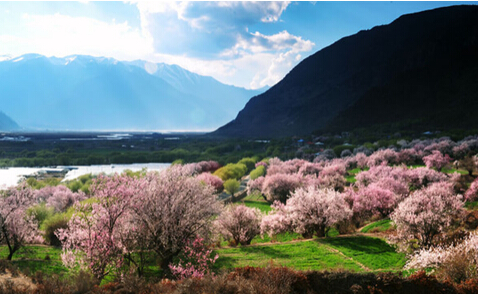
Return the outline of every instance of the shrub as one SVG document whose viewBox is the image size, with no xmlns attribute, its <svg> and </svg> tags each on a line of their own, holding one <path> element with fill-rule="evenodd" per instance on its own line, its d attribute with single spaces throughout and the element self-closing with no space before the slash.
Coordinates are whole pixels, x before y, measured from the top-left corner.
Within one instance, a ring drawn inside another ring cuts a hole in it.
<svg viewBox="0 0 478 294">
<path fill-rule="evenodd" d="M 225 190 L 233 197 L 234 197 L 234 194 L 239 191 L 240 186 L 240 182 L 238 180 L 234 179 L 227 179 L 223 184 Z"/>
<path fill-rule="evenodd" d="M 266 169 L 264 165 L 258 165 L 255 169 L 250 172 L 250 179 L 253 180 L 254 180 L 260 177 L 265 175 L 266 173 Z"/>
<path fill-rule="evenodd" d="M 246 174 L 247 170 L 247 166 L 243 164 L 227 164 L 227 165 L 216 170 L 213 174 L 225 181 L 229 179 L 239 179 L 243 177 Z"/>
<path fill-rule="evenodd" d="M 211 273 L 211 269 L 215 262 L 219 256 L 216 253 L 215 257 L 210 257 L 212 250 L 207 248 L 204 243 L 204 239 L 197 237 L 192 243 L 188 241 L 188 243 L 185 247 L 183 254 L 178 258 L 180 259 L 177 265 L 170 264 L 169 267 L 173 275 L 177 278 L 181 280 L 188 278 L 201 278 L 206 275 Z"/>
<path fill-rule="evenodd" d="M 59 229 L 67 229 L 68 227 L 69 217 L 67 214 L 63 213 L 61 214 L 56 214 L 51 217 L 44 222 L 42 228 L 44 232 L 43 236 L 47 244 L 54 246 L 61 246 L 61 242 L 57 236 L 55 232 Z"/>
<path fill-rule="evenodd" d="M 52 217 L 54 213 L 54 208 L 52 207 L 46 206 L 45 203 L 41 203 L 30 207 L 26 210 L 26 214 L 28 217 L 32 217 L 38 225 L 38 227 L 41 227 L 42 223 L 46 220 Z"/>
<path fill-rule="evenodd" d="M 247 169 L 246 174 L 249 174 L 255 167 L 256 161 L 252 158 L 242 158 L 238 163 L 238 164 L 242 164 L 246 165 Z"/>
</svg>

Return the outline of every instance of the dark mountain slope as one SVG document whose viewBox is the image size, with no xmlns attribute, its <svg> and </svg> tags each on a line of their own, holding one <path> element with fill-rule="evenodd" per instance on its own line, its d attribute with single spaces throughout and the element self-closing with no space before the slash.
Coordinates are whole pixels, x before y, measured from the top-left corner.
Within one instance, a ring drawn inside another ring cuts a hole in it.
<svg viewBox="0 0 478 294">
<path fill-rule="evenodd" d="M 464 104 L 478 99 L 478 92 L 472 90 L 476 85 L 475 75 L 478 38 L 478 6 L 453 6 L 403 16 L 388 25 L 381 26 L 346 37 L 309 57 L 296 66 L 283 80 L 266 92 L 251 99 L 235 120 L 216 131 L 214 136 L 276 137 L 307 134 L 319 129 L 328 130 L 344 130 L 377 123 L 399 119 L 431 119 L 439 114 L 462 109 Z M 429 109 L 423 112 L 425 105 Z M 455 103 L 450 107 L 449 101 Z M 443 88 L 435 88 L 438 84 Z M 461 95 L 457 101 L 456 95 Z"/>
</svg>

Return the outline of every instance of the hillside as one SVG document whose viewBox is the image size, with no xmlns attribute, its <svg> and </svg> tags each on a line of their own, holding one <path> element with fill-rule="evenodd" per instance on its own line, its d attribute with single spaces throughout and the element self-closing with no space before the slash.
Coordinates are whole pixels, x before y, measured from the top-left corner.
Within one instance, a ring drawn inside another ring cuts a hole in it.
<svg viewBox="0 0 478 294">
<path fill-rule="evenodd" d="M 475 128 L 478 118 L 473 112 L 478 100 L 478 6 L 453 6 L 402 16 L 390 24 L 376 27 L 344 38 L 308 57 L 298 65 L 280 82 L 264 93 L 251 99 L 234 120 L 217 130 L 212 135 L 234 137 L 278 137 L 309 134 L 315 131 L 347 131 L 357 128 L 389 124 L 401 125 L 407 128 Z"/>
<path fill-rule="evenodd" d="M 1 111 L 0 112 L 0 131 L 11 131 L 20 129 L 19 125 L 13 120 L 11 118 Z"/>
<path fill-rule="evenodd" d="M 10 58 L 0 62 L 0 102 L 4 110 L 23 127 L 31 129 L 70 130 L 201 130 L 214 128 L 231 120 L 237 112 L 243 107 L 250 97 L 261 92 L 221 84 L 212 78 L 198 75 L 173 65 L 147 63 L 143 61 L 123 62 L 110 58 L 75 55 L 62 58 L 50 57 L 34 54 L 29 54 L 14 58 Z M 208 93 L 197 90 L 201 87 L 210 89 Z"/>
</svg>

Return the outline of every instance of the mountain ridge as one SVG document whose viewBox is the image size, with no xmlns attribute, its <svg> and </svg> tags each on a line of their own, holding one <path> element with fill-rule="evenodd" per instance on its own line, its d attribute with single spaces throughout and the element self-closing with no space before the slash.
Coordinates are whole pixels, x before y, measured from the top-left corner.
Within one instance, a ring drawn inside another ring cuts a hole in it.
<svg viewBox="0 0 478 294">
<path fill-rule="evenodd" d="M 71 55 L 63 57 L 48 57 L 38 54 L 26 54 L 21 56 L 6 58 L 0 62 L 0 91 L 4 94 L 0 98 L 4 110 L 24 128 L 58 130 L 99 130 L 104 129 L 115 130 L 199 130 L 212 129 L 232 119 L 238 110 L 242 108 L 250 97 L 256 95 L 260 91 L 251 90 L 225 85 L 212 78 L 198 75 L 176 66 L 177 73 L 174 78 L 181 83 L 183 88 L 179 88 L 159 75 L 152 74 L 145 69 L 145 61 L 142 65 L 124 62 L 111 58 L 82 55 Z M 197 88 L 207 80 L 209 92 L 187 88 L 195 86 Z M 174 67 L 166 64 L 154 64 L 163 68 Z M 186 80 L 194 76 L 196 84 Z"/>
<path fill-rule="evenodd" d="M 306 58 L 288 73 L 281 81 L 264 93 L 251 99 L 239 113 L 235 119 L 212 133 L 212 136 L 270 138 L 310 134 L 318 130 L 329 131 L 348 131 L 352 127 L 360 127 L 361 121 L 353 118 L 361 115 L 351 110 L 354 107 L 363 111 L 372 107 L 364 102 L 377 89 L 394 94 L 393 99 L 405 99 L 387 86 L 399 87 L 394 80 L 423 68 L 434 68 L 432 64 L 445 63 L 453 64 L 454 60 L 470 58 L 473 62 L 467 65 L 467 70 L 475 65 L 473 56 L 477 41 L 478 6 L 466 5 L 441 8 L 401 16 L 388 25 L 380 25 L 343 38 Z M 363 117 L 375 118 L 374 113 L 365 111 Z M 382 120 L 373 120 L 371 124 L 379 124 Z M 416 114 L 412 119 L 418 118 Z"/>
</svg>

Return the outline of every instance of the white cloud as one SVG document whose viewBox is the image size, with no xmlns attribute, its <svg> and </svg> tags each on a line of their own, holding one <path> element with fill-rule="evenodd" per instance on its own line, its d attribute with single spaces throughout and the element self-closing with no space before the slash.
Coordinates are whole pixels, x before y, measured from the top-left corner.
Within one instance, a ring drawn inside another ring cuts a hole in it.
<svg viewBox="0 0 478 294">
<path fill-rule="evenodd" d="M 126 60 L 134 59 L 140 56 L 144 56 L 153 52 L 151 39 L 142 34 L 140 30 L 131 28 L 127 22 L 117 23 L 113 20 L 110 22 L 105 22 L 90 18 L 84 17 L 73 17 L 56 13 L 52 15 L 38 15 L 24 14 L 22 17 L 22 24 L 25 29 L 23 34 L 14 36 L 6 34 L 0 35 L 0 41 L 2 45 L 0 54 L 15 52 L 16 54 L 33 53 L 43 54 L 49 56 L 64 56 L 72 54 L 82 54 L 112 57 L 119 59 Z"/>
<path fill-rule="evenodd" d="M 273 26 L 287 9 L 289 2 L 148 2 L 133 2 L 132 8 L 137 7 L 139 13 L 140 23 L 137 28 L 126 22 L 99 20 L 89 17 L 75 17 L 62 13 L 42 15 L 32 13 L 23 15 L 15 24 L 15 30 L 0 27 L 0 55 L 9 54 L 16 56 L 27 53 L 37 53 L 49 56 L 63 56 L 77 54 L 112 57 L 121 60 L 143 59 L 148 61 L 176 64 L 198 74 L 211 76 L 224 83 L 250 88 L 256 88 L 274 84 L 284 77 L 286 73 L 302 59 L 303 52 L 311 51 L 315 43 L 283 30 L 273 34 L 265 34 L 261 32 L 249 33 L 248 28 L 268 21 L 267 26 Z M 147 69 L 155 71 L 153 67 Z"/>
<path fill-rule="evenodd" d="M 262 22 L 272 23 L 278 21 L 290 3 L 286 2 L 170 2 L 141 2 L 135 2 L 140 13 L 141 25 L 145 35 L 150 36 L 153 40 L 155 54 L 150 56 L 150 60 L 177 64 L 189 70 L 200 74 L 212 76 L 222 82 L 250 88 L 256 88 L 274 84 L 284 77 L 287 72 L 302 59 L 302 55 L 298 53 L 312 50 L 314 43 L 291 34 L 284 30 L 275 34 L 267 35 L 259 32 L 249 33 L 248 28 L 253 25 Z"/>
</svg>

